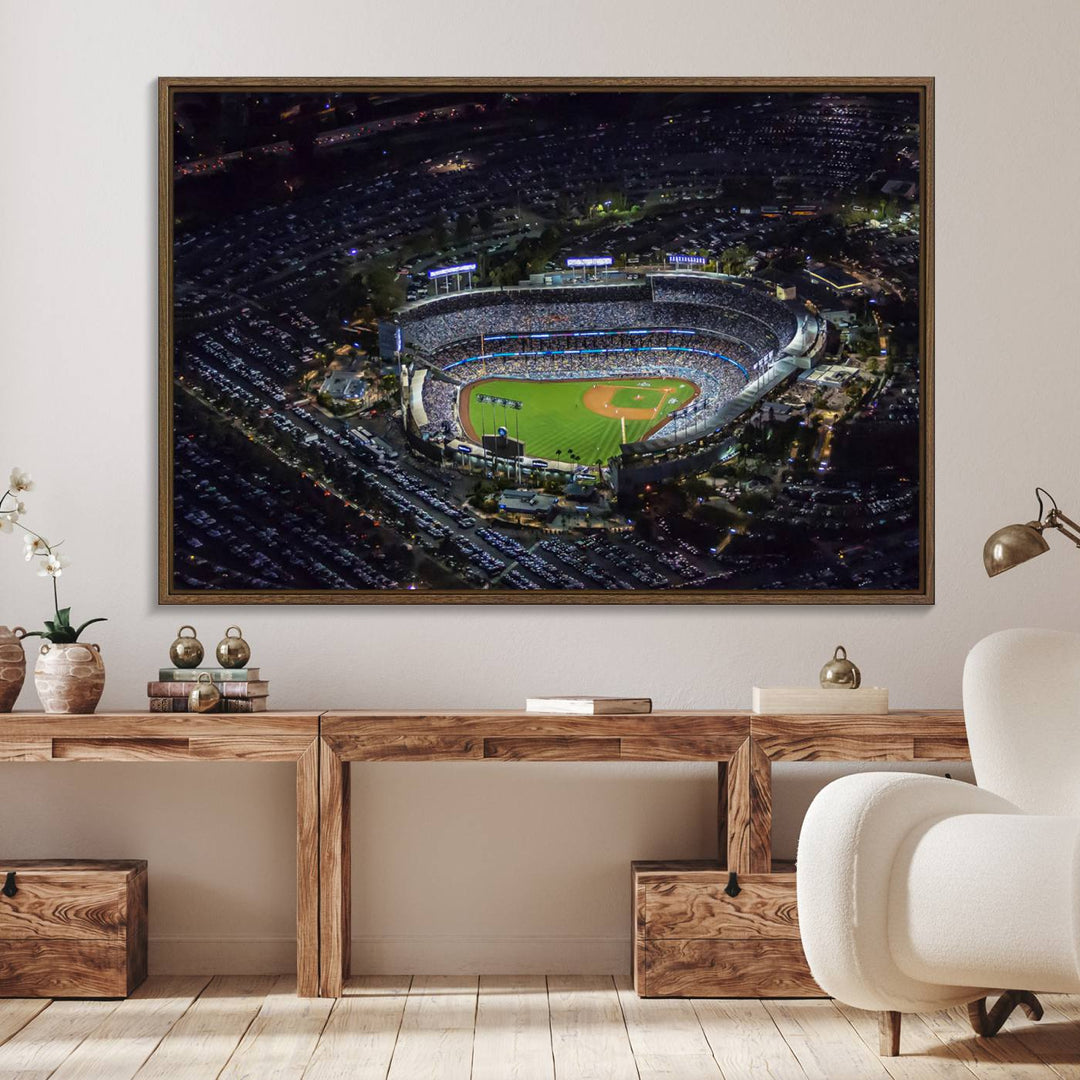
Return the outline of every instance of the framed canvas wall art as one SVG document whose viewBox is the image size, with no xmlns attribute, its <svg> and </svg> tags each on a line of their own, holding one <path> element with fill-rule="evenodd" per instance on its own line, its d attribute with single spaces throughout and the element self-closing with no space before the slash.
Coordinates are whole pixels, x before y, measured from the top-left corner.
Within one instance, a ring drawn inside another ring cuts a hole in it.
<svg viewBox="0 0 1080 1080">
<path fill-rule="evenodd" d="M 932 79 L 623 79 L 174 79 L 160 80 L 160 600 L 165 603 L 931 603 L 933 598 Z"/>
</svg>

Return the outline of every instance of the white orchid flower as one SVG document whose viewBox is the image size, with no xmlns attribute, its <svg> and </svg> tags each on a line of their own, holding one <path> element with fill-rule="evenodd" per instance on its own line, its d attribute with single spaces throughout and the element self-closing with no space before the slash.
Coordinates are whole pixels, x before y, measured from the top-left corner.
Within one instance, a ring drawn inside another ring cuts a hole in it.
<svg viewBox="0 0 1080 1080">
<path fill-rule="evenodd" d="M 52 553 L 46 557 L 41 567 L 38 571 L 38 576 L 55 578 L 61 576 L 63 569 L 70 565 L 70 561 L 64 556 L 57 553 Z"/>
<path fill-rule="evenodd" d="M 36 556 L 48 554 L 49 545 L 45 538 L 32 534 L 24 534 L 24 556 L 26 561 L 30 561 Z"/>
<path fill-rule="evenodd" d="M 9 489 L 15 492 L 28 492 L 33 490 L 34 485 L 32 480 L 30 474 L 18 468 L 13 468 L 10 475 L 9 482 Z"/>
<path fill-rule="evenodd" d="M 17 513 L 4 511 L 6 512 L 0 512 L 0 533 L 8 533 L 12 531 L 15 520 L 17 520 Z"/>
</svg>

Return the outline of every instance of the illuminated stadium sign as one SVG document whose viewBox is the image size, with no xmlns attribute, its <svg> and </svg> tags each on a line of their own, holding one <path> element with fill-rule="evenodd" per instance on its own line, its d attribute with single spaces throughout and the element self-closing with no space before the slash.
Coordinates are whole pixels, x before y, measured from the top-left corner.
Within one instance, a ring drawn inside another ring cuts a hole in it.
<svg viewBox="0 0 1080 1080">
<path fill-rule="evenodd" d="M 700 256 L 677 254 L 667 254 L 667 262 L 682 265 L 704 265 L 707 261 L 706 257 Z"/>
<path fill-rule="evenodd" d="M 569 258 L 565 261 L 568 268 L 583 267 L 591 267 L 610 266 L 613 262 L 613 258 L 609 256 L 603 257 L 591 257 Z"/>
<path fill-rule="evenodd" d="M 475 272 L 477 269 L 477 263 L 470 263 L 450 267 L 434 269 L 428 271 L 428 275 L 429 279 L 434 279 L 452 275 Z"/>
</svg>

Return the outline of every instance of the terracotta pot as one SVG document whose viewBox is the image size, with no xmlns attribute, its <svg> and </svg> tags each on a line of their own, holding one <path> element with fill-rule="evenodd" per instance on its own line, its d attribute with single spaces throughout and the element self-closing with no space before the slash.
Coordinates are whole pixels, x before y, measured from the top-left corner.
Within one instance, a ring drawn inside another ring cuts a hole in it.
<svg viewBox="0 0 1080 1080">
<path fill-rule="evenodd" d="M 46 641 L 42 643 L 34 671 L 36 689 L 45 712 L 67 714 L 93 713 L 103 692 L 105 680 L 105 670 L 98 644 L 55 644 Z"/>
<path fill-rule="evenodd" d="M 0 625 L 0 713 L 7 713 L 11 712 L 24 682 L 26 670 L 26 660 L 21 638 L 25 631 L 20 627 L 16 627 L 12 630 Z"/>
</svg>

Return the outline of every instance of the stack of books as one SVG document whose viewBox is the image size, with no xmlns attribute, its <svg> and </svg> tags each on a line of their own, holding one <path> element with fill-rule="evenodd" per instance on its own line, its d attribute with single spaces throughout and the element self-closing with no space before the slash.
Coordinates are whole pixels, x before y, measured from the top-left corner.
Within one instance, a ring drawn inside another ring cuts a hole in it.
<svg viewBox="0 0 1080 1080">
<path fill-rule="evenodd" d="M 149 708 L 151 712 L 188 712 L 188 695 L 201 674 L 208 674 L 222 697 L 216 711 L 232 713 L 251 713 L 265 711 L 267 707 L 269 683 L 260 678 L 260 668 L 161 668 L 158 681 L 149 681 L 148 686 Z"/>
<path fill-rule="evenodd" d="M 526 712 L 559 715 L 570 715 L 593 716 L 631 714 L 647 714 L 652 712 L 652 699 L 646 698 L 589 696 L 562 696 L 526 698 Z"/>
</svg>

